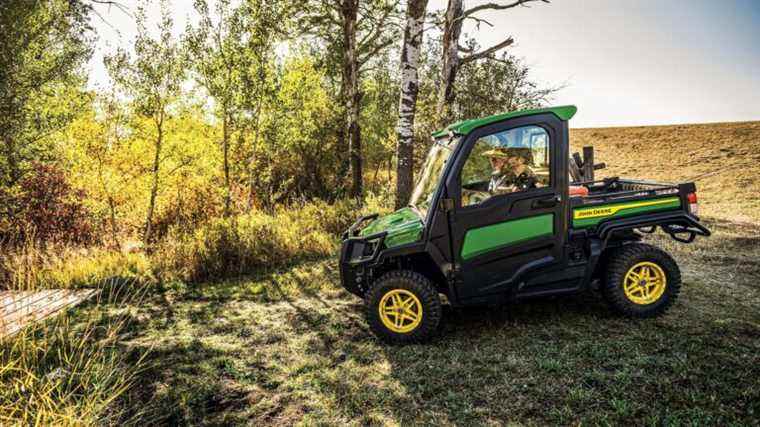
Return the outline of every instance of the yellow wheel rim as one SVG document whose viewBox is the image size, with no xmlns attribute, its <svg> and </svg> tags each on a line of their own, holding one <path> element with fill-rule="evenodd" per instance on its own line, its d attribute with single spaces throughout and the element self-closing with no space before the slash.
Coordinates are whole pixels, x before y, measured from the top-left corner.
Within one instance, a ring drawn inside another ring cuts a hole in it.
<svg viewBox="0 0 760 427">
<path fill-rule="evenodd" d="M 395 289 L 386 293 L 382 298 L 379 304 L 379 312 L 380 318 L 385 327 L 394 332 L 399 333 L 408 333 L 418 327 L 422 319 L 422 306 L 419 299 L 412 292 L 402 289 Z"/>
<path fill-rule="evenodd" d="M 657 264 L 650 262 L 639 262 L 629 269 L 625 276 L 623 286 L 626 297 L 632 302 L 636 304 L 643 305 L 654 303 L 660 298 L 666 289 L 667 281 L 666 276 L 662 268 Z"/>
</svg>

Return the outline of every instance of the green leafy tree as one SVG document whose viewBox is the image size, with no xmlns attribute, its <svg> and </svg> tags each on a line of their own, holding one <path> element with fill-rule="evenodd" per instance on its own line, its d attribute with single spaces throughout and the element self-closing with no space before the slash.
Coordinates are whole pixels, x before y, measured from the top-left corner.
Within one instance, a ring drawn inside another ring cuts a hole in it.
<svg viewBox="0 0 760 427">
<path fill-rule="evenodd" d="M 81 108 L 81 89 L 84 79 L 79 72 L 81 66 L 91 55 L 92 36 L 89 20 L 90 6 L 85 2 L 64 0 L 18 0 L 0 2 L 0 142 L 3 154 L 0 158 L 0 186 L 11 187 L 20 180 L 33 161 L 50 160 L 50 135 L 64 128 Z"/>
<path fill-rule="evenodd" d="M 173 22 L 170 15 L 168 1 L 161 0 L 161 20 L 158 26 L 159 34 L 157 39 L 152 38 L 145 25 L 146 19 L 144 2 L 138 9 L 136 17 L 138 31 L 134 46 L 134 57 L 123 49 L 119 49 L 115 55 L 106 58 L 106 64 L 113 79 L 129 97 L 137 114 L 149 120 L 151 124 L 151 138 L 153 146 L 150 189 L 146 216 L 144 224 L 143 241 L 147 246 L 151 241 L 152 225 L 159 185 L 160 170 L 163 159 L 162 149 L 166 141 L 167 121 L 172 113 L 171 108 L 181 93 L 181 86 L 185 73 L 184 55 L 179 45 L 172 35 Z"/>
<path fill-rule="evenodd" d="M 97 97 L 82 114 L 77 117 L 67 129 L 66 136 L 68 143 L 62 151 L 68 169 L 72 175 L 73 184 L 80 188 L 86 189 L 88 196 L 88 208 L 97 216 L 105 218 L 106 228 L 110 234 L 109 243 L 115 247 L 120 246 L 120 228 L 119 221 L 120 211 L 128 200 L 129 187 L 135 183 L 134 176 L 130 173 L 134 163 L 131 159 L 131 153 L 127 152 L 126 122 L 128 118 L 125 110 L 113 91 Z"/>
<path fill-rule="evenodd" d="M 394 60 L 395 52 L 389 51 L 377 56 L 377 64 L 366 71 L 362 83 L 362 104 L 360 122 L 362 130 L 362 136 L 365 143 L 363 155 L 366 166 L 365 176 L 368 180 L 366 187 L 373 192 L 384 191 L 392 192 L 392 181 L 391 177 L 394 157 L 396 152 L 396 123 L 391 119 L 398 116 L 398 94 L 400 85 L 397 64 Z M 384 167 L 389 175 L 379 173 Z"/>
<path fill-rule="evenodd" d="M 301 32 L 323 43 L 328 65 L 338 72 L 341 77 L 338 97 L 340 105 L 345 105 L 344 113 L 344 127 L 340 131 L 338 137 L 337 155 L 339 159 L 338 173 L 344 176 L 350 169 L 351 175 L 350 194 L 354 197 L 360 197 L 363 191 L 362 142 L 360 122 L 362 99 L 361 83 L 362 71 L 370 67 L 374 60 L 398 40 L 399 33 L 397 24 L 400 14 L 398 10 L 398 1 L 388 0 L 339 0 L 310 0 L 300 11 L 298 19 Z"/>
<path fill-rule="evenodd" d="M 191 55 L 193 67 L 199 83 L 214 100 L 214 111 L 222 126 L 221 146 L 223 155 L 224 215 L 229 215 L 231 209 L 232 177 L 233 169 L 230 163 L 231 142 L 235 132 L 245 132 L 248 122 L 253 121 L 254 137 L 251 145 L 256 146 L 258 135 L 258 125 L 262 111 L 262 102 L 265 95 L 267 74 L 269 70 L 270 52 L 281 28 L 283 8 L 276 2 L 265 2 L 261 0 L 249 0 L 233 8 L 228 0 L 217 0 L 213 15 L 205 0 L 196 0 L 195 7 L 201 17 L 198 26 L 187 30 L 185 39 Z M 240 135 L 239 141 L 245 143 L 245 135 Z"/>
<path fill-rule="evenodd" d="M 315 197 L 329 199 L 333 197 L 340 178 L 335 169 L 336 159 L 334 148 L 337 142 L 332 124 L 339 115 L 330 95 L 330 86 L 324 72 L 313 57 L 300 51 L 284 59 L 282 67 L 278 73 L 276 96 L 261 122 L 262 136 L 262 148 L 255 160 L 257 197 L 265 207 L 272 207 L 276 204 Z"/>
</svg>

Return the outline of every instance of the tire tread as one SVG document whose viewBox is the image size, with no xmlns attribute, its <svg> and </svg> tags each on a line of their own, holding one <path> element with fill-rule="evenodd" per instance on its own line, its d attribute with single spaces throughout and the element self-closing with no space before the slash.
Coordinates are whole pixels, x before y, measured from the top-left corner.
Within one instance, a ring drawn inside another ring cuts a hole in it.
<svg viewBox="0 0 760 427">
<path fill-rule="evenodd" d="M 666 252 L 652 245 L 641 243 L 634 243 L 625 245 L 616 249 L 610 255 L 606 267 L 604 284 L 602 290 L 605 298 L 613 310 L 624 316 L 634 318 L 649 318 L 663 314 L 670 308 L 678 297 L 681 286 L 681 275 L 678 266 L 673 258 Z M 644 260 L 654 261 L 663 268 L 667 278 L 667 284 L 664 295 L 659 300 L 649 305 L 638 305 L 628 300 L 620 286 L 625 275 L 633 264 Z"/>
<path fill-rule="evenodd" d="M 407 343 L 420 343 L 428 341 L 436 332 L 442 316 L 441 302 L 437 291 L 433 283 L 426 276 L 410 270 L 395 270 L 385 274 L 375 281 L 365 295 L 365 317 L 372 331 L 385 342 L 394 344 Z M 423 319 L 418 328 L 407 334 L 396 333 L 387 329 L 382 323 L 377 312 L 377 305 L 389 286 L 408 289 L 417 295 L 422 305 L 423 313 Z"/>
</svg>

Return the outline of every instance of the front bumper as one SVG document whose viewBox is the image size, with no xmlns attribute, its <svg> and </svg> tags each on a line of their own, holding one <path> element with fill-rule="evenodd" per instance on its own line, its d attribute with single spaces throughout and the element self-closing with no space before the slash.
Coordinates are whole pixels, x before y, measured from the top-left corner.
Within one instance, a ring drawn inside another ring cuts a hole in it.
<svg viewBox="0 0 760 427">
<path fill-rule="evenodd" d="M 375 264 L 384 245 L 385 238 L 389 234 L 385 231 L 367 236 L 359 236 L 361 225 L 366 221 L 377 218 L 378 214 L 373 214 L 360 218 L 343 234 L 339 266 L 341 283 L 344 288 L 355 295 L 363 296 L 367 289 L 367 275 L 369 267 Z"/>
</svg>

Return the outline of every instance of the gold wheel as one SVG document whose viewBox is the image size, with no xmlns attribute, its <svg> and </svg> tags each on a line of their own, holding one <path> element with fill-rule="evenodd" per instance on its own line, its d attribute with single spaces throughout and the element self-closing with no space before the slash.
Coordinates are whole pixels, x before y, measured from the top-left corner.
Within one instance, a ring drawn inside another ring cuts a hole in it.
<svg viewBox="0 0 760 427">
<path fill-rule="evenodd" d="M 380 318 L 384 326 L 390 330 L 397 333 L 407 333 L 412 331 L 419 326 L 422 320 L 422 306 L 419 299 L 410 291 L 403 289 L 393 289 L 385 294 L 380 301 L 379 306 L 379 312 Z"/>
<path fill-rule="evenodd" d="M 646 261 L 637 263 L 629 269 L 624 278 L 623 289 L 626 297 L 632 302 L 639 305 L 646 305 L 656 302 L 663 294 L 667 285 L 667 279 L 663 269 L 658 265 L 652 262 Z"/>
</svg>

